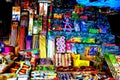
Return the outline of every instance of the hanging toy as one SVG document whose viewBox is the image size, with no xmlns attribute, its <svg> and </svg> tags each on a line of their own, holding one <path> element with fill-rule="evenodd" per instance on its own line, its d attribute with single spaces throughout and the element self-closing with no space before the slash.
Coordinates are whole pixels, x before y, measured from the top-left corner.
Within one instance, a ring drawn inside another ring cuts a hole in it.
<svg viewBox="0 0 120 80">
<path fill-rule="evenodd" d="M 66 31 L 66 30 L 71 32 L 73 29 L 72 28 L 72 24 L 70 20 L 70 16 L 71 14 L 70 13 L 66 13 L 64 16 L 65 21 L 62 22 L 65 24 L 63 30 Z"/>
<path fill-rule="evenodd" d="M 81 21 L 81 31 L 83 32 L 87 32 L 87 27 L 85 21 Z"/>
<path fill-rule="evenodd" d="M 74 28 L 76 32 L 80 31 L 80 22 L 78 20 L 74 20 Z"/>
<path fill-rule="evenodd" d="M 106 26 L 98 26 L 99 28 L 99 32 L 102 33 L 107 33 L 107 29 Z"/>
</svg>

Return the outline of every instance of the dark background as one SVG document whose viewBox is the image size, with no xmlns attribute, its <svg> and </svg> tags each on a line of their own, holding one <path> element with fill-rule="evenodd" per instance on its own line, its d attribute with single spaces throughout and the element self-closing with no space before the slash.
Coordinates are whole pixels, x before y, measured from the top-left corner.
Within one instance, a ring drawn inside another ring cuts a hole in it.
<svg viewBox="0 0 120 80">
<path fill-rule="evenodd" d="M 117 13 L 108 15 L 107 18 L 108 16 L 109 25 L 110 23 L 111 32 L 114 36 L 115 34 L 115 38 L 116 42 L 115 40 L 116 44 L 120 44 L 120 28 L 119 30 L 120 26 L 120 13 L 119 12 Z"/>
<path fill-rule="evenodd" d="M 11 26 L 11 21 L 12 15 L 11 17 L 12 13 L 12 6 L 15 4 L 11 2 L 7 2 L 4 0 L 0 0 L 0 39 L 7 38 L 8 38 L 10 32 Z"/>
</svg>

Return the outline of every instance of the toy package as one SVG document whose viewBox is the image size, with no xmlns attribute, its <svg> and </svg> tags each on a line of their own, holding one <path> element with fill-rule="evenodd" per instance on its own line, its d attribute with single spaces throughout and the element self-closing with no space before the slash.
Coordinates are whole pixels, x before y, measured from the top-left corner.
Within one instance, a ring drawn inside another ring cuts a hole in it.
<svg viewBox="0 0 120 80">
<path fill-rule="evenodd" d="M 18 36 L 18 22 L 13 22 L 11 26 L 12 27 L 11 32 L 10 42 L 10 46 L 16 46 L 18 42 L 17 40 Z"/>
<path fill-rule="evenodd" d="M 47 39 L 48 39 L 48 41 L 47 48 L 48 46 L 47 51 L 47 57 L 49 58 L 53 58 L 53 57 L 55 53 L 55 40 L 53 36 L 51 35 L 49 35 Z"/>
<path fill-rule="evenodd" d="M 33 9 L 30 9 L 29 12 L 29 18 L 28 31 L 28 35 L 30 35 L 31 36 L 33 32 L 33 23 L 34 13 Z"/>
<path fill-rule="evenodd" d="M 12 21 L 20 21 L 20 13 L 21 9 L 20 11 L 20 6 L 13 6 L 12 9 Z"/>
<path fill-rule="evenodd" d="M 20 49 L 20 50 L 24 50 L 25 48 L 25 42 L 24 44 L 25 36 L 26 28 L 24 27 L 20 27 L 19 38 L 18 45 Z"/>
<path fill-rule="evenodd" d="M 22 11 L 21 14 L 20 26 L 23 27 L 28 27 L 29 14 L 29 12 L 27 11 Z"/>
<path fill-rule="evenodd" d="M 46 52 L 47 54 L 46 49 L 46 36 L 42 34 L 40 35 L 39 36 L 39 47 L 40 53 L 39 57 L 42 58 L 46 58 L 47 56 Z"/>
<path fill-rule="evenodd" d="M 65 37 L 63 36 L 59 36 L 57 37 L 56 38 L 56 53 L 65 53 L 65 46 L 66 48 L 65 43 Z"/>
</svg>

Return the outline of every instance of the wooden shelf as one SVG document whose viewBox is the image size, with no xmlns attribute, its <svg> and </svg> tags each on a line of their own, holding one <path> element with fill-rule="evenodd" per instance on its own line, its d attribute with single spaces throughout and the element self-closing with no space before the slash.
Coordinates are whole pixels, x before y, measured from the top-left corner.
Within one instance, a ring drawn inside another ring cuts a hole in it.
<svg viewBox="0 0 120 80">
<path fill-rule="evenodd" d="M 0 71 L 0 74 L 2 74 L 9 68 L 14 64 L 14 61 L 13 61 L 9 63 L 8 64 L 4 69 Z"/>
<path fill-rule="evenodd" d="M 84 72 L 88 73 L 87 72 L 91 73 L 95 73 L 95 74 L 99 72 L 96 70 L 94 71 L 76 71 L 64 72 L 58 72 L 57 70 L 57 73 L 75 73 Z"/>
<path fill-rule="evenodd" d="M 10 61 L 7 65 L 6 63 L 7 66 L 2 70 L 0 70 L 0 74 L 4 74 L 3 73 L 7 71 L 5 70 L 8 70 L 14 63 L 17 58 L 18 57 L 14 57 L 11 61 L 11 63 Z"/>
<path fill-rule="evenodd" d="M 41 65 L 36 65 L 39 66 L 55 66 L 51 64 L 39 64 Z"/>
</svg>

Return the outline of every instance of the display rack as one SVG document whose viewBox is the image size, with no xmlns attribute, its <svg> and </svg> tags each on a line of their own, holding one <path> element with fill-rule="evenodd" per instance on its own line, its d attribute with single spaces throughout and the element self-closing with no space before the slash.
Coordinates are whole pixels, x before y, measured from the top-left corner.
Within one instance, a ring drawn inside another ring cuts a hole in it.
<svg viewBox="0 0 120 80">
<path fill-rule="evenodd" d="M 103 60 L 105 55 L 105 60 L 107 63 L 114 78 L 116 78 L 116 75 L 120 75 L 116 72 L 116 62 L 112 61 L 111 58 L 115 57 L 115 56 L 108 54 L 104 54 L 104 52 L 111 51 L 118 51 L 119 47 L 115 44 L 115 35 L 111 34 L 111 31 L 109 23 L 107 19 L 107 14 L 104 14 L 96 10 L 96 7 L 90 6 L 86 6 L 82 4 L 69 5 L 64 3 L 62 7 L 61 3 L 65 1 L 61 0 L 54 2 L 54 0 L 39 0 L 34 2 L 34 0 L 21 0 L 17 6 L 13 6 L 11 31 L 10 42 L 9 41 L 10 46 L 6 46 L 6 44 L 0 43 L 0 50 L 1 48 L 0 54 L 9 54 L 14 51 L 15 58 L 13 60 L 4 70 L 0 71 L 1 74 L 6 73 L 13 73 L 15 74 L 14 78 L 16 78 L 19 80 L 23 79 L 25 80 L 29 79 L 34 80 L 38 79 L 63 80 L 73 79 L 92 80 L 94 79 L 97 80 L 107 79 L 110 78 L 103 69 L 102 65 L 104 65 Z M 0 79 L 4 79 L 4 76 L 0 76 Z M 93 65 L 90 65 L 92 61 Z M 15 59 L 16 57 L 17 55 L 17 59 Z M 115 63 L 114 65 L 112 64 Z M 6 70 L 9 69 L 8 71 Z"/>
</svg>

